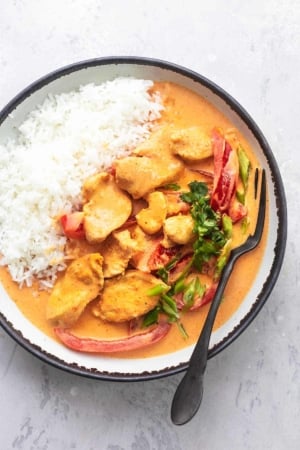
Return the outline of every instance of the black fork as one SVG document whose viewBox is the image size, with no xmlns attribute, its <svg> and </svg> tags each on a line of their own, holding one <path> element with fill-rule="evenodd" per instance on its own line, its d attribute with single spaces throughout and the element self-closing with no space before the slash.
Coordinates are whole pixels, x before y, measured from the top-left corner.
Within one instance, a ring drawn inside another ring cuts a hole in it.
<svg viewBox="0 0 300 450">
<path fill-rule="evenodd" d="M 266 177 L 265 170 L 262 170 L 258 216 L 255 230 L 242 245 L 232 250 L 227 263 L 222 272 L 216 293 L 212 302 L 204 325 L 199 338 L 193 351 L 186 373 L 178 386 L 173 399 L 171 410 L 171 417 L 173 424 L 180 425 L 187 423 L 196 413 L 200 406 L 203 394 L 203 380 L 208 358 L 208 348 L 211 334 L 216 315 L 223 295 L 224 290 L 234 266 L 238 258 L 245 253 L 250 251 L 258 245 L 262 236 L 264 226 L 266 206 Z"/>
</svg>

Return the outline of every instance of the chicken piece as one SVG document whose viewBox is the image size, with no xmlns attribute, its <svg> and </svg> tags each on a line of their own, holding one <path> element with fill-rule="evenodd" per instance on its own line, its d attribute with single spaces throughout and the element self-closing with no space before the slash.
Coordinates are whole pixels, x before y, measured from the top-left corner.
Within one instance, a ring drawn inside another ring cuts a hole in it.
<svg viewBox="0 0 300 450">
<path fill-rule="evenodd" d="M 150 234 L 154 234 L 160 230 L 166 217 L 167 210 L 167 206 L 165 197 L 163 193 L 158 191 L 156 191 L 149 194 L 146 199 L 148 202 L 148 207 L 141 210 L 136 216 L 137 221 L 138 225 L 142 228 L 145 233 Z"/>
<path fill-rule="evenodd" d="M 69 326 L 75 323 L 89 302 L 96 298 L 103 287 L 103 273 L 102 269 L 103 259 L 99 253 L 91 253 L 83 256 L 75 260 L 70 264 L 62 278 L 57 281 L 55 285 L 48 301 L 46 313 L 47 319 L 55 322 L 64 327 Z"/>
<path fill-rule="evenodd" d="M 120 189 L 116 184 L 112 175 L 105 173 L 99 173 L 87 179 L 84 184 L 83 189 L 83 198 L 86 203 L 83 205 L 84 219 L 84 227 L 86 235 L 86 239 L 93 244 L 99 243 L 105 240 L 108 235 L 113 231 L 118 228 L 127 220 L 131 213 L 132 207 L 131 201 L 127 194 Z"/>
<path fill-rule="evenodd" d="M 153 191 L 158 187 L 174 181 L 180 174 L 184 167 L 183 163 L 175 157 L 170 156 L 162 159 L 157 156 L 150 157 L 146 156 L 129 156 L 115 161 L 115 170 L 116 182 L 120 188 L 125 190 L 131 194 L 134 199 L 136 199 L 147 196 L 147 194 Z"/>
<path fill-rule="evenodd" d="M 184 161 L 188 162 L 198 162 L 213 155 L 212 143 L 210 136 L 203 131 L 201 127 L 194 126 L 188 128 L 176 130 L 171 133 L 170 137 L 171 143 L 170 145 L 173 153 L 181 157 Z"/>
<path fill-rule="evenodd" d="M 134 199 L 144 197 L 158 187 L 171 182 L 175 180 L 184 169 L 184 165 L 172 152 L 170 146 L 170 134 L 173 130 L 173 126 L 165 126 L 152 133 L 150 137 L 135 149 L 132 156 L 115 161 L 116 177 L 116 181 L 119 186 L 131 194 Z"/>
<path fill-rule="evenodd" d="M 174 128 L 172 125 L 165 125 L 152 132 L 149 138 L 137 146 L 133 152 L 134 155 L 139 156 L 146 156 L 151 157 L 159 155 L 161 158 L 168 157 L 172 156 L 170 145 L 170 135 Z"/>
<path fill-rule="evenodd" d="M 165 199 L 167 208 L 167 216 L 171 216 L 176 215 L 180 213 L 188 213 L 190 209 L 190 205 L 182 200 L 181 201 L 181 197 L 182 191 L 178 192 L 172 191 L 168 191 L 170 192 L 164 192 Z"/>
<path fill-rule="evenodd" d="M 137 225 L 132 229 L 131 234 L 132 238 L 136 241 L 137 245 L 137 251 L 133 254 L 130 262 L 132 266 L 141 271 L 146 272 L 150 272 L 151 270 L 149 266 L 149 259 L 151 259 L 151 255 L 155 252 L 160 242 L 160 238 L 155 238 L 145 233 L 139 225 Z"/>
<path fill-rule="evenodd" d="M 139 250 L 138 242 L 134 239 L 132 239 L 129 230 L 123 230 L 118 232 L 114 232 L 101 244 L 100 249 L 101 254 L 104 259 L 103 270 L 104 278 L 108 278 L 124 273 L 133 254 Z"/>
<path fill-rule="evenodd" d="M 194 223 L 193 218 L 189 215 L 181 215 L 168 217 L 164 222 L 163 228 L 164 232 L 164 236 L 167 243 L 171 240 L 171 241 L 177 244 L 184 245 L 189 243 L 193 241 L 195 237 L 195 235 L 193 231 L 194 227 Z"/>
<path fill-rule="evenodd" d="M 99 315 L 103 320 L 111 322 L 125 322 L 143 315 L 153 309 L 157 305 L 160 295 L 150 296 L 147 294 L 150 289 L 157 285 L 164 285 L 167 291 L 168 287 L 159 279 L 150 274 L 144 273 L 138 270 L 131 270 L 126 272 L 124 276 L 117 277 L 107 280 L 99 303 Z"/>
</svg>

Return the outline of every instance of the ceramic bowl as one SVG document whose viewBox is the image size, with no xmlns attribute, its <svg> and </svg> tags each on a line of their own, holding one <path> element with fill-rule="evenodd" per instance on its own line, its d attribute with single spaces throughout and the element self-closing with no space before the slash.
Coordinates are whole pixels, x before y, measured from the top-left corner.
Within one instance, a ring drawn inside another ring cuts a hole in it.
<svg viewBox="0 0 300 450">
<path fill-rule="evenodd" d="M 0 142 L 15 135 L 15 128 L 25 119 L 26 115 L 50 93 L 55 94 L 76 89 L 81 85 L 92 82 L 99 83 L 113 79 L 118 76 L 131 76 L 156 80 L 165 80 L 174 82 L 196 92 L 205 98 L 229 118 L 235 127 L 240 130 L 252 147 L 261 165 L 266 169 L 269 200 L 269 229 L 266 248 L 262 263 L 254 283 L 238 309 L 224 325 L 212 334 L 208 357 L 212 357 L 225 348 L 243 332 L 255 317 L 271 293 L 279 274 L 285 251 L 287 227 L 286 203 L 284 191 L 278 167 L 273 154 L 260 129 L 241 105 L 220 87 L 201 75 L 183 67 L 164 61 L 134 57 L 111 57 L 95 59 L 78 63 L 62 68 L 43 77 L 19 93 L 0 113 Z M 98 379 L 119 380 L 146 380 L 174 374 L 186 369 L 193 346 L 158 357 L 142 359 L 120 359 L 112 357 L 96 356 L 73 352 L 45 335 L 25 318 L 0 285 L 1 302 L 0 307 L 0 320 L 2 326 L 12 338 L 38 358 L 56 367 L 73 373 Z"/>
</svg>

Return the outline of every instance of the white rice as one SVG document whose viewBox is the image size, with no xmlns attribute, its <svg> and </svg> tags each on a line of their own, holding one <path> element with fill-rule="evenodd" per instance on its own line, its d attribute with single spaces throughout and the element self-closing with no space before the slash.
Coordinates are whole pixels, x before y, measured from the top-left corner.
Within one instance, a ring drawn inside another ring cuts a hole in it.
<svg viewBox="0 0 300 450">
<path fill-rule="evenodd" d="M 78 91 L 48 96 L 44 103 L 33 110 L 19 128 L 18 139 L 8 141 L 0 146 L 0 252 L 2 256 L 0 264 L 7 266 L 14 281 L 30 286 L 36 277 L 44 288 L 51 287 L 55 281 L 57 272 L 65 268 L 64 255 L 65 238 L 56 224 L 56 218 L 75 209 L 80 204 L 82 183 L 89 175 L 110 166 L 114 159 L 129 152 L 149 135 L 154 120 L 160 117 L 162 106 L 159 96 L 149 96 L 148 89 L 153 85 L 153 81 L 128 78 L 119 78 L 99 85 L 90 84 L 80 87 Z"/>
</svg>

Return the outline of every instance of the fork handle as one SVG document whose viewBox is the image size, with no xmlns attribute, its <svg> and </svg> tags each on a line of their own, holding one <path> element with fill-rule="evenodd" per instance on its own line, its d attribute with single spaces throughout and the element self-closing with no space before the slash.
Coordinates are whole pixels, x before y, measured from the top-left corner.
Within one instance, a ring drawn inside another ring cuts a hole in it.
<svg viewBox="0 0 300 450">
<path fill-rule="evenodd" d="M 179 425 L 186 423 L 196 414 L 200 406 L 203 394 L 203 378 L 207 363 L 208 355 L 208 347 L 211 334 L 216 315 L 228 280 L 238 256 L 233 250 L 227 263 L 222 272 L 218 285 L 216 293 L 212 302 L 202 331 L 193 351 L 187 371 L 177 388 L 173 400 L 171 410 L 171 419 L 174 424 Z"/>
</svg>

